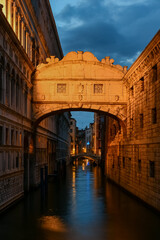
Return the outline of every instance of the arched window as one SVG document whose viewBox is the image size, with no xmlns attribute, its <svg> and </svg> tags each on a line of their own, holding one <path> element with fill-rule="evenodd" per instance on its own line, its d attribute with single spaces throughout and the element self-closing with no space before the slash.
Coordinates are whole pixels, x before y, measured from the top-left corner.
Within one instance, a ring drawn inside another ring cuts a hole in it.
<svg viewBox="0 0 160 240">
<path fill-rule="evenodd" d="M 24 99 L 24 113 L 26 117 L 27 115 L 27 105 L 28 93 L 28 89 L 26 84 L 25 86 Z"/>
<path fill-rule="evenodd" d="M 4 94 L 3 96 L 4 92 L 3 87 L 4 82 L 3 73 L 4 65 L 4 61 L 3 57 L 1 57 L 0 62 L 0 102 L 3 103 L 3 98 Z"/>
<path fill-rule="evenodd" d="M 11 78 L 11 105 L 12 107 L 15 106 L 15 72 L 13 68 Z"/>
<path fill-rule="evenodd" d="M 9 107 L 10 103 L 10 66 L 11 65 L 7 64 L 6 71 L 6 105 L 8 105 Z"/>
<path fill-rule="evenodd" d="M 23 81 L 21 77 L 19 80 L 19 109 L 20 113 L 23 113 Z"/>
<path fill-rule="evenodd" d="M 16 79 L 16 109 L 18 112 L 19 108 L 20 98 L 20 94 L 19 91 L 20 93 L 19 86 L 19 77 L 17 74 Z"/>
</svg>

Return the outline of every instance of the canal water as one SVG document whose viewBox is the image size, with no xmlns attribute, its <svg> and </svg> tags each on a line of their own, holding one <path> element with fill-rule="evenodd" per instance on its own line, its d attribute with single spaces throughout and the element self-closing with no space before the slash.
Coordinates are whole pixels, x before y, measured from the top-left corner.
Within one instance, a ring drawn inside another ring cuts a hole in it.
<svg viewBox="0 0 160 240">
<path fill-rule="evenodd" d="M 144 240 L 160 240 L 160 217 L 137 201 L 112 184 L 106 181 L 99 167 L 91 167 L 87 162 L 83 162 L 78 165 L 73 166 L 67 169 L 65 176 L 60 176 L 50 181 L 47 188 L 40 189 L 30 194 L 17 204 L 6 212 L 0 215 L 0 239 L 3 240 Z"/>
</svg>

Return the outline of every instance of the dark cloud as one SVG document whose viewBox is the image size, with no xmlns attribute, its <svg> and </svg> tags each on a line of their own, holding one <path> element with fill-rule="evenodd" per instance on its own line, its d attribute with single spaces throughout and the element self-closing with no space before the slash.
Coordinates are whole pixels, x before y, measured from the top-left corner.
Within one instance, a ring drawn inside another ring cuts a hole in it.
<svg viewBox="0 0 160 240">
<path fill-rule="evenodd" d="M 142 51 L 159 29 L 160 15 L 160 1 L 158 0 L 146 1 L 129 5 L 114 4 L 115 1 L 109 1 L 110 4 L 103 5 L 104 1 L 96 0 L 86 0 L 86 1 L 76 6 L 67 5 L 59 14 L 55 16 L 61 41 L 64 54 L 70 51 L 78 51 L 76 50 L 91 51 L 99 60 L 107 56 L 112 56 L 116 61 L 116 63 L 123 63 L 127 66 L 127 59 L 132 59 L 137 53 Z M 124 63 L 126 58 L 126 64 Z M 121 0 L 118 2 L 121 3 Z"/>
</svg>

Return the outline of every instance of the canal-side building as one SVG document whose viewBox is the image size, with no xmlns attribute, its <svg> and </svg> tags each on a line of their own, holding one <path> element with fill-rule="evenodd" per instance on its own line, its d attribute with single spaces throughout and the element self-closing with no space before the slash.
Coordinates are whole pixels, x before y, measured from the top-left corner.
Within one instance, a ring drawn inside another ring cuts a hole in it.
<svg viewBox="0 0 160 240">
<path fill-rule="evenodd" d="M 160 210 L 160 93 L 160 31 L 159 31 L 133 64 L 125 75 L 124 78 L 124 83 L 126 84 L 128 97 L 127 102 L 127 119 L 125 125 L 121 125 L 116 119 L 107 118 L 108 139 L 106 143 L 107 148 L 106 165 L 106 172 L 107 176 L 118 184 L 156 209 Z"/>
<path fill-rule="evenodd" d="M 44 177 L 44 169 L 52 174 L 59 169 L 66 158 L 69 160 L 69 127 L 70 113 L 54 115 L 45 119 L 35 128 L 32 123 L 32 108 L 31 104 L 33 95 L 32 88 L 32 76 L 37 65 L 46 61 L 46 58 L 53 55 L 61 59 L 63 55 L 54 19 L 52 13 L 50 5 L 48 0 L 43 0 L 39 1 L 33 0 L 1 0 L 0 11 L 0 210 L 6 207 L 13 202 L 23 196 L 24 190 L 28 190 L 32 187 L 39 184 Z"/>
<path fill-rule="evenodd" d="M 87 126 L 85 129 L 85 137 L 86 151 L 88 153 L 93 153 L 93 147 L 94 143 L 93 138 L 93 123 L 90 123 L 88 128 Z"/>
<path fill-rule="evenodd" d="M 82 153 L 86 153 L 86 148 L 85 133 L 85 129 L 78 129 L 77 134 L 77 140 L 78 150 L 78 154 Z"/>
<path fill-rule="evenodd" d="M 70 121 L 70 140 L 71 138 L 70 143 L 70 152 L 72 156 L 76 155 L 77 143 L 77 133 L 76 120 L 73 118 L 71 118 Z"/>
</svg>

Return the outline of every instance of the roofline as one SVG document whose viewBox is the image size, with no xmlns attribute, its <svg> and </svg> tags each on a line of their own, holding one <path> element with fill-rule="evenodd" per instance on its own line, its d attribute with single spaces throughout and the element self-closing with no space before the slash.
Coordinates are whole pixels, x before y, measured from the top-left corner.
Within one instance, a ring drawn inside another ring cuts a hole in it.
<svg viewBox="0 0 160 240">
<path fill-rule="evenodd" d="M 51 22 L 55 31 L 55 35 L 58 47 L 59 47 L 60 55 L 61 55 L 61 59 L 64 57 L 63 52 L 60 41 L 58 32 L 55 21 L 53 14 L 53 13 L 49 0 L 46 0 L 46 2 L 50 15 L 52 21 Z"/>
<path fill-rule="evenodd" d="M 144 61 L 144 57 L 145 59 L 148 55 L 148 52 L 151 52 L 155 46 L 156 44 L 157 46 L 157 40 L 160 39 L 160 30 L 158 30 L 158 31 L 151 41 L 148 44 L 145 48 L 141 53 L 139 56 L 131 66 L 128 70 L 124 77 L 128 77 L 126 76 L 133 74 L 131 73 L 135 71 L 135 67 L 136 68 Z"/>
</svg>

